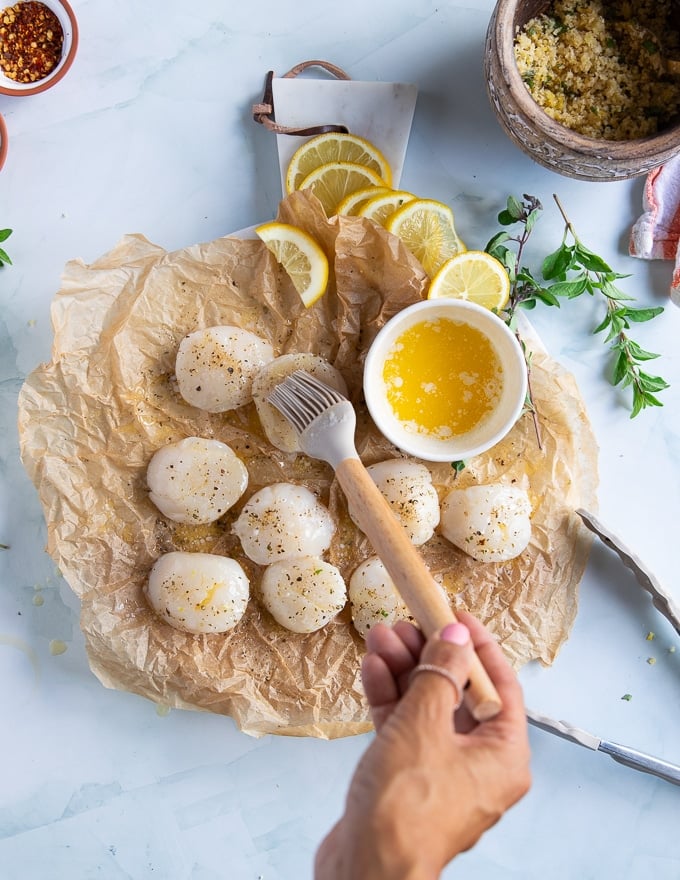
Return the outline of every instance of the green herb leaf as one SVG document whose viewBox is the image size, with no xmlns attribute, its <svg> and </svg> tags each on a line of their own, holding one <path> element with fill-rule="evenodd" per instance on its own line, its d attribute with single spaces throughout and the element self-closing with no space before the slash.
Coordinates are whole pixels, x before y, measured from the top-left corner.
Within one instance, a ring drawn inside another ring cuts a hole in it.
<svg viewBox="0 0 680 880">
<path fill-rule="evenodd" d="M 601 332 L 609 326 L 611 322 L 611 318 L 609 312 L 607 312 L 604 318 L 600 324 L 593 330 L 593 334 L 597 334 L 597 333 Z"/>
<path fill-rule="evenodd" d="M 624 351 L 620 351 L 615 363 L 612 384 L 617 385 L 623 382 L 626 376 L 628 369 L 628 359 Z"/>
<path fill-rule="evenodd" d="M 0 266 L 3 264 L 7 264 L 11 265 L 12 261 L 6 252 L 0 247 Z"/>
<path fill-rule="evenodd" d="M 520 220 L 524 214 L 522 203 L 515 197 L 511 195 L 507 198 L 506 211 L 512 217 L 515 222 Z"/>
<path fill-rule="evenodd" d="M 585 247 L 578 241 L 575 246 L 574 256 L 576 261 L 584 268 L 599 273 L 608 273 L 612 271 L 609 265 L 600 257 Z"/>
<path fill-rule="evenodd" d="M 533 310 L 536 306 L 537 302 L 536 298 L 529 298 L 517 303 L 517 307 L 521 308 L 525 310 L 529 311 Z"/>
<path fill-rule="evenodd" d="M 614 310 L 609 312 L 610 322 L 610 329 L 605 341 L 609 341 L 620 335 L 628 327 L 623 314 L 620 310 Z"/>
<path fill-rule="evenodd" d="M 502 244 L 497 244 L 491 248 L 489 245 L 485 248 L 486 252 L 493 256 L 501 262 L 508 273 L 512 284 L 515 279 L 517 260 L 515 253 Z M 501 232 L 501 235 L 506 234 Z"/>
<path fill-rule="evenodd" d="M 548 289 L 554 296 L 563 296 L 572 299 L 579 296 L 587 290 L 588 286 L 588 282 L 587 278 L 583 277 L 572 281 L 560 281 L 551 285 Z"/>
<path fill-rule="evenodd" d="M 641 412 L 645 405 L 644 395 L 635 387 L 633 387 L 633 401 L 630 418 L 634 418 Z"/>
<path fill-rule="evenodd" d="M 506 231 L 502 230 L 490 239 L 485 248 L 486 253 L 493 254 L 496 249 L 510 239 L 510 234 Z"/>
<path fill-rule="evenodd" d="M 498 215 L 498 221 L 501 225 L 506 226 L 512 225 L 516 222 L 516 218 L 507 210 L 502 210 Z"/>
<path fill-rule="evenodd" d="M 649 352 L 643 349 L 636 343 L 632 340 L 628 339 L 628 349 L 631 356 L 637 361 L 643 361 L 655 359 L 659 357 L 659 355 L 655 353 Z"/>
<path fill-rule="evenodd" d="M 503 255 L 503 259 L 502 261 L 508 273 L 511 283 L 515 282 L 517 277 L 517 257 L 514 252 L 507 249 Z"/>
<path fill-rule="evenodd" d="M 560 303 L 559 299 L 552 290 L 552 287 L 547 289 L 541 289 L 537 290 L 535 295 L 537 300 L 539 300 L 546 305 L 560 307 Z"/>
<path fill-rule="evenodd" d="M 620 290 L 613 282 L 610 276 L 600 276 L 598 281 L 594 282 L 594 286 L 601 290 L 601 291 L 607 298 L 617 302 L 632 301 L 634 298 Z M 617 278 L 622 276 L 613 276 Z"/>
<path fill-rule="evenodd" d="M 656 392 L 663 390 L 671 386 L 662 378 L 657 376 L 652 376 L 641 372 L 638 377 L 640 384 L 645 391 Z"/>
<path fill-rule="evenodd" d="M 0 242 L 4 242 L 11 235 L 13 230 L 11 229 L 0 229 Z"/>
<path fill-rule="evenodd" d="M 535 208 L 531 210 L 526 219 L 525 225 L 526 233 L 530 234 L 532 231 L 541 214 L 541 209 Z"/>
<path fill-rule="evenodd" d="M 562 279 L 566 272 L 571 266 L 573 254 L 573 249 L 563 244 L 555 251 L 547 256 L 544 260 L 542 266 L 542 275 L 545 280 Z"/>
<path fill-rule="evenodd" d="M 664 311 L 663 307 L 654 307 L 650 308 L 642 308 L 636 309 L 630 308 L 626 309 L 626 316 L 628 320 L 637 323 L 647 322 L 663 312 Z"/>
</svg>

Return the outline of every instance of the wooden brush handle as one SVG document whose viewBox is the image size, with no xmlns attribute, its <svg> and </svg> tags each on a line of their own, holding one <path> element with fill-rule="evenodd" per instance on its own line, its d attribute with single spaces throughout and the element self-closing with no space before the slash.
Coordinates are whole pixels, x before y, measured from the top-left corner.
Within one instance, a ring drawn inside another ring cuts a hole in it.
<svg viewBox="0 0 680 880">
<path fill-rule="evenodd" d="M 456 617 L 432 576 L 418 551 L 395 516 L 393 511 L 362 463 L 358 458 L 345 458 L 336 468 L 336 476 L 348 500 L 353 516 L 384 564 L 405 603 L 427 637 L 448 624 L 456 621 Z M 502 707 L 500 698 L 486 671 L 475 653 L 469 684 L 464 693 L 465 703 L 475 719 L 481 721 L 494 717 Z"/>
</svg>

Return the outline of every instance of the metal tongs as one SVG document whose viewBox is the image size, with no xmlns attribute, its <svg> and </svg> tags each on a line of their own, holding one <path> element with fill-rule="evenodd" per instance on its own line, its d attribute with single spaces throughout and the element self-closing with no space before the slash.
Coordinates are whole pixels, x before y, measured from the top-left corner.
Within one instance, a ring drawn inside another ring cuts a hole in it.
<svg viewBox="0 0 680 880">
<path fill-rule="evenodd" d="M 563 721 L 556 721 L 527 709 L 527 718 L 530 724 L 581 746 L 606 753 L 616 761 L 637 770 L 651 774 L 680 786 L 680 766 L 674 764 L 621 744 L 605 740 Z M 587 528 L 591 531 L 608 547 L 616 552 L 625 565 L 633 572 L 638 582 L 651 596 L 654 605 L 680 635 L 680 608 L 674 600 L 664 589 L 656 578 L 632 552 L 592 514 L 582 509 L 576 509 L 577 513 Z"/>
<path fill-rule="evenodd" d="M 621 539 L 605 528 L 601 522 L 592 514 L 582 509 L 577 509 L 576 512 L 588 529 L 600 538 L 605 545 L 616 552 L 624 564 L 632 571 L 640 585 L 651 595 L 653 604 L 662 615 L 670 622 L 680 636 L 680 607 L 663 587 L 656 578 L 645 566 L 640 559 L 627 548 Z"/>
</svg>

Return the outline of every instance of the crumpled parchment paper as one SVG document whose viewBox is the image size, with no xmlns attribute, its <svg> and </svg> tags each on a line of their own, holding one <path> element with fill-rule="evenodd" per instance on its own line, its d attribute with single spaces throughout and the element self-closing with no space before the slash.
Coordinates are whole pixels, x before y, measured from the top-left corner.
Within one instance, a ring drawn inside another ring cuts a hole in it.
<svg viewBox="0 0 680 880">
<path fill-rule="evenodd" d="M 183 402 L 172 379 L 176 349 L 185 333 L 213 324 L 237 324 L 271 340 L 277 353 L 308 350 L 324 356 L 344 374 L 358 412 L 357 448 L 367 464 L 399 454 L 375 429 L 361 400 L 362 362 L 371 340 L 388 317 L 423 296 L 428 277 L 398 240 L 368 221 L 340 216 L 328 221 L 314 196 L 296 192 L 281 203 L 279 219 L 307 228 L 324 247 L 332 263 L 329 292 L 313 307 L 305 310 L 288 278 L 259 240 L 225 238 L 169 253 L 138 235 L 128 235 L 91 266 L 75 259 L 66 266 L 62 286 L 52 305 L 54 340 L 52 359 L 29 375 L 19 398 L 19 424 L 22 460 L 39 493 L 47 522 L 48 550 L 81 601 L 81 623 L 92 669 L 105 686 L 136 692 L 160 704 L 230 715 L 244 732 L 337 737 L 371 729 L 358 671 L 365 644 L 352 628 L 349 607 L 319 633 L 297 635 L 278 626 L 257 601 L 261 569 L 245 557 L 230 527 L 245 500 L 262 486 L 277 481 L 299 482 L 314 490 L 334 514 L 338 528 L 328 556 L 347 577 L 372 548 L 348 518 L 346 503 L 327 464 L 276 450 L 264 438 L 253 404 L 228 414 L 206 414 Z M 488 623 L 516 668 L 533 659 L 550 665 L 569 633 L 576 614 L 578 589 L 592 538 L 572 510 L 596 508 L 597 448 L 573 377 L 538 351 L 532 365 L 533 394 L 539 411 L 543 448 L 539 450 L 531 415 L 524 415 L 503 443 L 471 461 L 458 478 L 448 464 L 429 465 L 441 496 L 452 486 L 503 480 L 526 485 L 533 505 L 531 545 L 519 558 L 507 563 L 479 564 L 436 535 L 421 551 L 456 607 L 467 607 Z M 242 622 L 228 634 L 195 636 L 179 632 L 155 618 L 141 592 L 155 558 L 172 548 L 234 555 L 251 579 L 251 601 Z M 247 464 L 250 480 L 244 499 L 217 523 L 198 527 L 174 524 L 162 517 L 149 500 L 144 475 L 152 453 L 163 445 L 192 434 L 226 441 Z"/>
</svg>

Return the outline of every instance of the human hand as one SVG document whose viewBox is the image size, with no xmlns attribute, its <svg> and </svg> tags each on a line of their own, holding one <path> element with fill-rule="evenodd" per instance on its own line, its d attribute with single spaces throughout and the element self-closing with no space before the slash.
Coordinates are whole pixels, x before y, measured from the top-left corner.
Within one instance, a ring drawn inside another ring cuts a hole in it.
<svg viewBox="0 0 680 880">
<path fill-rule="evenodd" d="M 457 622 L 426 642 L 418 629 L 405 622 L 391 628 L 379 624 L 368 633 L 362 676 L 377 735 L 358 765 L 350 786 L 344 815 L 318 849 L 315 875 L 318 880 L 378 880 L 434 878 L 455 855 L 470 848 L 503 813 L 526 793 L 530 784 L 528 734 L 521 689 L 516 677 L 490 633 L 473 616 L 460 612 Z M 458 687 L 441 674 L 429 672 L 412 673 L 418 664 L 430 664 L 447 670 L 462 686 L 468 679 L 474 649 L 498 691 L 504 707 L 495 718 L 478 723 L 460 703 Z"/>
</svg>

